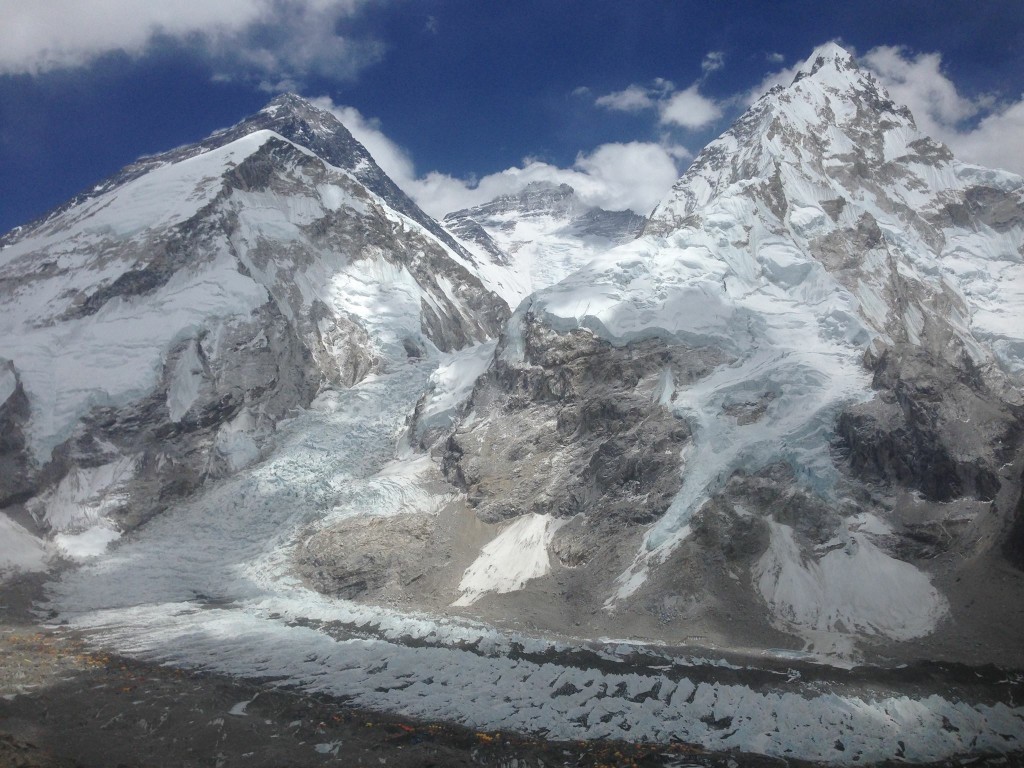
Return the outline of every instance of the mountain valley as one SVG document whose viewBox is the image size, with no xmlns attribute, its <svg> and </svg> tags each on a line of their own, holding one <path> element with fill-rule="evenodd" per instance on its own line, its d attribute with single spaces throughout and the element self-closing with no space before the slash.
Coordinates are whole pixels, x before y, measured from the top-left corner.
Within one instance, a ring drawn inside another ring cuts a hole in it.
<svg viewBox="0 0 1024 768">
<path fill-rule="evenodd" d="M 0 576 L 28 572 L 44 583 L 39 620 L 137 662 L 206 672 L 268 691 L 279 689 L 397 716 L 551 740 L 693 745 L 713 766 L 733 753 L 819 764 L 1021 759 L 1024 727 L 1024 321 L 1024 178 L 959 162 L 836 43 L 815 49 L 788 86 L 775 86 L 700 154 L 651 215 L 593 207 L 570 186 L 540 183 L 434 221 L 396 186 L 335 116 L 292 94 L 199 143 L 144 159 L 0 241 Z M 0 690 L 13 703 L 32 691 Z"/>
</svg>

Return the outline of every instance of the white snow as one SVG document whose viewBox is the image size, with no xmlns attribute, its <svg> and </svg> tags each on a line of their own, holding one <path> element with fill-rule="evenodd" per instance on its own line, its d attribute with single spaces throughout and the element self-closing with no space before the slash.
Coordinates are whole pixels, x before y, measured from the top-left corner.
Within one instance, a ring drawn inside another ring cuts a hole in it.
<svg viewBox="0 0 1024 768">
<path fill-rule="evenodd" d="M 159 383 L 165 354 L 178 340 L 192 335 L 210 318 L 238 315 L 245 317 L 267 300 L 267 290 L 239 272 L 234 259 L 226 250 L 204 267 L 176 273 L 160 290 L 139 300 L 112 299 L 94 314 L 67 322 L 34 323 L 32 306 L 42 298 L 26 292 L 15 294 L 0 312 L 0 353 L 15 362 L 33 410 L 28 435 L 33 452 L 41 460 L 47 460 L 53 447 L 68 437 L 76 421 L 94 405 L 122 405 L 148 393 Z M 176 412 L 187 401 L 195 380 L 180 372 L 175 378 Z M 40 290 L 59 280 L 36 284 Z"/>
<path fill-rule="evenodd" d="M 255 429 L 256 420 L 249 408 L 243 408 L 231 421 L 223 424 L 218 430 L 215 440 L 215 448 L 218 454 L 226 460 L 230 471 L 235 472 L 257 461 L 260 457 L 260 450 L 253 433 Z"/>
<path fill-rule="evenodd" d="M 285 140 L 272 131 L 257 131 L 219 148 L 179 161 L 159 166 L 107 193 L 88 200 L 48 222 L 30 237 L 5 248 L 0 253 L 0 269 L 23 257 L 45 249 L 49 257 L 70 263 L 74 253 L 87 244 L 101 243 L 116 238 L 127 238 L 166 228 L 191 218 L 220 191 L 222 173 L 258 150 L 271 138 Z"/>
<path fill-rule="evenodd" d="M 335 253 L 294 278 L 297 297 L 272 296 L 287 318 L 314 298 L 367 322 L 374 345 L 397 364 L 349 389 L 322 393 L 314 407 L 286 421 L 258 452 L 245 419 L 218 434 L 218 448 L 240 470 L 162 514 L 107 553 L 62 576 L 51 592 L 60 619 L 127 654 L 348 697 L 356 705 L 460 722 L 469 727 L 545 734 L 550 739 L 606 738 L 695 744 L 825 762 L 944 759 L 957 753 L 1006 750 L 1006 736 L 1024 740 L 1024 708 L 875 690 L 862 697 L 818 683 L 802 688 L 747 687 L 719 680 L 722 663 L 661 657 L 648 668 L 623 660 L 658 650 L 626 642 L 597 650 L 608 665 L 582 669 L 562 643 L 458 621 L 335 600 L 306 589 L 290 569 L 297 537 L 330 520 L 365 514 L 433 513 L 444 501 L 422 483 L 428 465 L 392 463 L 407 416 L 430 381 L 427 411 L 435 419 L 460 406 L 490 353 L 483 347 L 440 359 L 428 344 L 424 361 L 404 363 L 403 338 L 420 338 L 420 303 L 441 301 L 418 286 L 407 271 L 372 250 L 356 261 Z M 1017 233 L 995 248 L 987 233 L 948 233 L 942 253 L 934 253 L 885 206 L 842 187 L 839 171 L 855 140 L 838 129 L 816 130 L 820 111 L 849 112 L 828 95 L 853 75 L 825 68 L 819 84 L 804 77 L 800 98 L 780 103 L 781 118 L 814 133 L 828 148 L 825 173 L 808 174 L 807 147 L 786 145 L 783 132 L 760 130 L 758 151 L 736 160 L 770 178 L 777 169 L 792 200 L 785 220 L 726 172 L 700 166 L 654 217 L 657 224 L 698 216 L 703 228 L 665 230 L 601 256 L 519 307 L 506 337 L 505 360 L 522 361 L 522 322 L 527 306 L 557 329 L 585 327 L 617 344 L 652 335 L 695 347 L 714 346 L 728 358 L 704 379 L 684 387 L 664 373 L 654 396 L 689 421 L 694 431 L 682 488 L 663 519 L 651 528 L 611 603 L 630 596 L 689 533 L 692 513 L 738 469 L 754 470 L 781 458 L 795 468 L 804 487 L 828 500 L 836 480 L 828 449 L 837 410 L 872 395 L 861 360 L 865 346 L 888 334 L 888 264 L 934 287 L 947 280 L 965 299 L 949 320 L 991 345 L 1005 366 L 1024 365 Z M 91 403 L 119 403 L 156 386 L 163 353 L 195 334 L 211 317 L 222 323 L 262 305 L 276 276 L 245 263 L 253 278 L 241 276 L 228 252 L 246 253 L 264 231 L 289 242 L 319 206 L 330 210 L 353 204 L 341 182 L 319 190 L 319 201 L 261 201 L 277 213 L 241 220 L 236 237 L 212 262 L 175 278 L 142 305 L 117 299 L 86 319 L 46 325 L 52 302 L 116 278 L 128 266 L 97 263 L 65 280 L 31 284 L 2 309 L 0 353 L 16 363 L 35 411 L 51 415 L 31 435 L 37 455 L 43 458 Z M 757 566 L 757 587 L 779 619 L 813 639 L 858 632 L 905 640 L 928 633 L 947 606 L 923 572 L 884 553 L 872 538 L 889 532 L 881 519 L 858 515 L 833 543 L 808 553 L 791 528 L 771 522 L 771 546 Z M 513 591 L 551 570 L 548 548 L 560 520 L 529 514 L 507 525 L 464 573 L 455 605 L 468 605 L 484 593 Z M 133 458 L 70 474 L 37 511 L 82 556 L 99 548 L 105 511 L 118 502 L 119 481 L 136 471 Z M 841 281 L 816 264 L 813 241 L 834 224 L 817 212 L 841 195 L 849 202 L 840 223 L 856 223 L 855 208 L 872 214 L 885 234 L 877 252 L 865 253 L 854 280 Z M 184 416 L 198 387 L 191 364 L 173 374 L 168 409 Z M 747 425 L 722 415 L 723 405 L 754 400 L 772 394 L 763 417 Z M 974 170 L 957 165 L 927 171 L 929 185 L 956 189 Z M 181 168 L 163 181 L 184 198 L 172 218 L 203 204 L 215 184 L 188 200 Z M 535 287 L 511 273 L 489 277 L 511 302 Z M 912 183 L 894 193 L 909 210 L 924 211 L 933 199 Z M 96 205 L 75 221 L 83 238 L 101 238 L 102 211 Z M 886 157 L 899 157 L 916 134 L 900 127 L 885 142 Z M 1 521 L 0 555 L 24 533 Z M 995 174 L 992 182 L 1020 190 L 1016 176 Z M 0 270 L 28 251 L 3 251 Z M 225 167 L 223 157 L 205 171 L 215 180 Z M 45 556 L 28 542 L 29 568 Z M 138 223 L 127 217 L 112 232 L 124 234 Z M 727 152 L 737 149 L 734 135 L 717 143 Z M 700 666 L 699 675 L 679 675 L 681 666 Z M 71 254 L 57 251 L 54 260 L 67 268 Z M 576 269 L 578 252 L 557 268 Z M 918 329 L 917 307 L 904 321 Z M 396 226 L 419 227 L 394 214 Z M 728 730 L 710 723 L 731 716 Z"/>
<path fill-rule="evenodd" d="M 783 622 L 803 630 L 849 634 L 881 635 L 896 640 L 907 640 L 928 634 L 949 609 L 946 600 L 931 584 L 928 576 L 913 565 L 890 557 L 871 542 L 865 532 L 846 531 L 842 537 L 826 545 L 827 552 L 819 557 L 808 557 L 795 540 L 792 528 L 769 520 L 770 546 L 755 566 L 754 573 L 759 591 Z"/>
<path fill-rule="evenodd" d="M 49 555 L 45 542 L 0 511 L 0 581 L 19 572 L 40 572 L 47 570 Z"/>
<path fill-rule="evenodd" d="M 581 233 L 571 218 L 587 208 L 578 202 L 565 211 L 543 210 L 524 212 L 515 208 L 488 216 L 479 222 L 498 248 L 509 257 L 506 263 L 498 263 L 492 254 L 471 240 L 457 239 L 475 258 L 475 263 L 461 261 L 465 267 L 478 276 L 485 287 L 497 294 L 514 310 L 531 293 L 556 283 L 616 244 L 607 237 Z"/>
<path fill-rule="evenodd" d="M 819 684 L 800 691 L 757 690 L 715 679 L 724 666 L 720 661 L 658 655 L 658 649 L 621 641 L 598 649 L 605 667 L 585 669 L 559 659 L 572 645 L 478 625 L 332 599 L 306 589 L 290 571 L 291 549 L 310 524 L 328 515 L 355 515 L 378 509 L 383 488 L 418 482 L 418 472 L 408 472 L 392 462 L 395 440 L 432 370 L 421 362 L 365 381 L 281 425 L 267 458 L 151 521 L 106 556 L 67 574 L 53 587 L 54 606 L 73 627 L 88 629 L 93 640 L 134 656 L 290 685 L 307 692 L 348 697 L 354 705 L 458 722 L 472 728 L 545 734 L 550 739 L 614 738 L 659 742 L 681 739 L 711 749 L 750 750 L 778 756 L 837 762 L 860 750 L 865 763 L 895 757 L 902 741 L 907 760 L 936 760 L 973 749 L 1005 750 L 1004 733 L 1024 739 L 1024 709 L 875 691 L 867 698 L 833 692 Z M 525 559 L 540 562 L 541 542 L 551 523 L 533 517 Z M 707 723 L 727 715 L 733 717 L 731 728 L 718 730 Z M 650 668 L 637 670 L 636 655 L 653 656 Z M 847 752 L 834 750 L 837 731 L 842 733 Z M 700 682 L 678 672 L 696 666 Z M 504 565 L 498 570 L 510 581 L 511 569 Z M 496 539 L 513 544 L 507 530 Z M 544 664 L 529 658 L 530 653 L 546 657 Z"/>
<path fill-rule="evenodd" d="M 446 427 L 453 423 L 461 407 L 470 397 L 476 381 L 486 370 L 493 356 L 496 341 L 481 343 L 441 357 L 440 363 L 430 378 L 426 395 L 417 415 L 417 436 L 432 427 Z"/>
<path fill-rule="evenodd" d="M 82 300 L 146 264 L 177 227 L 212 202 L 223 187 L 223 175 L 270 140 L 287 142 L 273 131 L 259 131 L 218 149 L 154 169 L 139 178 L 69 209 L 0 253 L 0 277 L 11 277 L 19 288 L 0 299 L 0 357 L 14 362 L 33 410 L 27 438 L 36 459 L 47 461 L 53 448 L 69 437 L 76 422 L 95 405 L 118 407 L 151 393 L 161 382 L 164 360 L 173 348 L 225 323 L 250 320 L 254 310 L 271 300 L 290 321 L 309 316 L 313 301 L 322 301 L 334 316 L 364 324 L 371 337 L 371 354 L 384 359 L 405 362 L 404 339 L 429 347 L 422 333 L 421 311 L 424 302 L 444 316 L 452 313 L 438 302 L 452 300 L 455 312 L 471 314 L 444 285 L 422 286 L 382 246 L 367 244 L 347 251 L 315 245 L 304 227 L 343 207 L 352 217 L 372 216 L 378 229 L 381 222 L 450 251 L 419 224 L 389 208 L 385 202 L 365 189 L 348 171 L 322 163 L 325 183 L 310 184 L 300 167 L 294 169 L 295 194 L 235 189 L 220 205 L 237 217 L 237 227 L 214 233 L 164 285 L 141 297 L 110 299 L 93 314 L 67 319 L 65 312 L 76 312 Z M 169 373 L 167 404 L 172 420 L 180 420 L 197 398 L 202 382 L 201 363 L 192 344 Z M 261 269 L 253 252 L 275 243 L 275 257 Z M 52 272 L 40 280 L 37 266 L 45 260 Z M 292 145 L 313 158 L 308 149 Z"/>
<path fill-rule="evenodd" d="M 232 706 L 228 712 L 229 715 L 243 717 L 249 714 L 245 711 L 250 703 L 255 700 L 255 696 L 253 699 L 246 700 L 239 702 Z"/>
<path fill-rule="evenodd" d="M 121 535 L 109 522 L 105 521 L 76 532 L 61 532 L 56 534 L 53 539 L 55 545 L 60 553 L 68 559 L 81 562 L 103 555 L 107 550 L 110 544 L 119 539 Z"/>
<path fill-rule="evenodd" d="M 127 501 L 124 486 L 135 474 L 138 461 L 136 457 L 128 456 L 100 466 L 87 468 L 75 467 L 59 483 L 56 488 L 31 502 L 29 507 L 35 517 L 56 532 L 77 533 L 105 522 L 108 515 Z"/>
<path fill-rule="evenodd" d="M 610 251 L 530 299 L 528 309 L 557 331 L 583 327 L 618 345 L 649 336 L 688 346 L 718 348 L 730 358 L 702 380 L 674 390 L 670 406 L 693 427 L 693 444 L 685 457 L 683 485 L 666 514 L 648 532 L 632 566 L 620 575 L 608 608 L 633 594 L 688 533 L 690 516 L 737 470 L 754 471 L 779 460 L 790 464 L 804 487 L 830 502 L 837 475 L 828 451 L 839 410 L 874 396 L 862 353 L 876 341 L 885 345 L 902 332 L 914 344 L 931 321 L 947 325 L 979 361 L 995 357 L 1011 375 L 1024 373 L 1024 226 L 1003 233 L 984 226 L 924 232 L 918 211 L 937 212 L 969 184 L 982 182 L 1024 198 L 1024 179 L 993 170 L 980 180 L 977 169 L 954 162 L 931 165 L 907 161 L 882 184 L 849 173 L 850 152 L 872 150 L 863 143 L 857 112 L 845 95 L 873 89 L 837 46 L 816 50 L 793 87 L 763 98 L 736 128 L 710 144 L 654 213 L 643 238 Z M 873 220 L 880 234 L 871 248 L 851 247 L 851 263 L 827 269 L 820 253 L 825 235 L 844 235 Z M 899 158 L 917 153 L 912 144 L 923 138 L 905 116 L 892 111 L 883 128 L 873 121 L 866 129 L 884 132 L 886 157 Z M 722 415 L 722 407 L 732 402 L 755 401 L 767 394 L 774 396 L 761 419 L 743 426 Z M 505 360 L 519 362 L 523 305 L 506 332 Z M 847 201 L 836 221 L 824 213 L 827 202 Z M 895 282 L 910 295 L 895 313 Z M 934 601 L 927 602 L 919 628 L 933 615 Z M 824 64 L 813 74 L 819 55 Z M 813 135 L 814 142 L 793 139 Z"/>
<path fill-rule="evenodd" d="M 190 340 L 174 367 L 167 395 L 167 402 L 170 420 L 177 423 L 187 413 L 198 397 L 204 373 L 197 342 Z"/>
<path fill-rule="evenodd" d="M 520 590 L 531 580 L 545 575 L 551 571 L 548 549 L 554 534 L 567 521 L 548 515 L 529 513 L 518 518 L 510 524 L 490 542 L 483 547 L 479 556 L 466 570 L 458 588 L 462 595 L 451 605 L 462 607 L 471 605 L 486 593 L 492 592 L 501 594 Z"/>
</svg>

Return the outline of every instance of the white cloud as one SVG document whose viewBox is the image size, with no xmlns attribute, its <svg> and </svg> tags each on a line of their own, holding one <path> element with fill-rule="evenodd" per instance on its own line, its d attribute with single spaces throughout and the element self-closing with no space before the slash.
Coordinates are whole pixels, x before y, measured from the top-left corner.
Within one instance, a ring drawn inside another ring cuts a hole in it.
<svg viewBox="0 0 1024 768">
<path fill-rule="evenodd" d="M 571 184 L 586 203 L 612 210 L 630 209 L 642 213 L 651 211 L 668 192 L 681 173 L 677 161 L 689 160 L 693 156 L 685 147 L 670 143 L 636 142 L 603 144 L 588 153 L 581 152 L 569 169 L 534 159 L 525 158 L 521 166 L 510 168 L 475 179 L 461 179 L 435 171 L 418 176 L 411 155 L 384 134 L 378 121 L 366 118 L 356 108 L 335 105 L 327 96 L 313 100 L 320 107 L 331 110 L 366 148 L 385 172 L 429 214 L 439 218 L 452 211 L 488 202 L 498 196 L 517 192 L 533 181 Z"/>
<path fill-rule="evenodd" d="M 870 68 L 895 101 L 909 106 L 919 128 L 929 135 L 947 144 L 958 158 L 965 161 L 1024 173 L 1024 97 L 1011 102 L 1000 102 L 988 94 L 971 98 L 962 94 L 942 69 L 941 55 L 937 53 L 923 53 L 915 55 L 900 47 L 884 46 L 871 49 L 860 62 Z"/>
<path fill-rule="evenodd" d="M 697 83 L 682 91 L 675 93 L 661 105 L 660 114 L 660 121 L 664 124 L 672 124 L 681 126 L 688 129 L 696 129 L 706 126 L 722 116 L 722 111 L 718 104 L 699 93 Z"/>
<path fill-rule="evenodd" d="M 941 56 L 937 53 L 920 54 L 915 57 L 907 54 L 902 48 L 890 46 L 873 48 L 863 57 L 862 62 L 875 72 L 894 100 L 910 107 L 922 129 L 944 125 L 954 125 L 977 114 L 979 105 L 960 95 L 955 86 L 941 71 Z"/>
<path fill-rule="evenodd" d="M 356 41 L 336 33 L 339 22 L 355 13 L 366 0 L 176 0 L 172 2 L 149 0 L 0 0 L 0 73 L 36 74 L 57 68 L 83 66 L 102 54 L 118 50 L 140 56 L 156 37 L 171 37 L 209 56 L 216 66 L 227 72 L 286 81 L 315 71 L 348 75 L 381 55 L 381 46 L 371 41 Z"/>
<path fill-rule="evenodd" d="M 621 91 L 611 93 L 597 98 L 595 104 L 612 110 L 637 112 L 649 109 L 657 109 L 660 123 L 667 125 L 675 125 L 691 130 L 704 127 L 722 116 L 722 110 L 718 103 L 699 93 L 699 81 L 679 92 L 670 80 L 659 78 L 650 86 L 633 84 Z M 722 65 L 718 65 L 704 71 L 713 71 Z M 707 55 L 711 57 L 720 56 L 717 52 Z"/>
<path fill-rule="evenodd" d="M 765 57 L 768 62 L 772 64 L 781 64 L 785 59 L 782 53 L 775 52 L 770 52 L 765 54 Z"/>
<path fill-rule="evenodd" d="M 1024 100 L 1020 100 L 981 119 L 976 128 L 945 139 L 957 155 L 963 160 L 994 168 L 1003 168 L 1024 176 Z"/>
<path fill-rule="evenodd" d="M 633 84 L 621 91 L 611 93 L 597 98 L 594 104 L 614 110 L 630 112 L 653 108 L 655 103 L 650 90 L 642 86 Z"/>
<path fill-rule="evenodd" d="M 426 212 L 438 217 L 455 210 L 485 203 L 500 195 L 517 192 L 531 182 L 565 183 L 573 187 L 584 202 L 610 210 L 630 209 L 642 214 L 648 213 L 665 197 L 681 173 L 675 160 L 693 157 L 687 149 L 674 145 L 666 146 L 652 142 L 604 143 L 588 153 L 578 153 L 572 168 L 562 168 L 542 161 L 525 159 L 522 165 L 484 176 L 478 180 L 462 180 L 436 171 L 412 180 L 404 188 Z"/>
<path fill-rule="evenodd" d="M 711 51 L 705 55 L 701 65 L 702 71 L 706 74 L 719 70 L 724 66 L 724 62 L 725 56 L 723 51 Z"/>
<path fill-rule="evenodd" d="M 573 168 L 588 179 L 589 184 L 583 184 L 581 179 L 575 184 L 584 200 L 610 210 L 631 209 L 645 214 L 652 210 L 666 195 L 680 175 L 675 160 L 693 157 L 690 152 L 677 145 L 666 146 L 649 142 L 605 143 L 589 154 L 580 154 Z"/>
</svg>

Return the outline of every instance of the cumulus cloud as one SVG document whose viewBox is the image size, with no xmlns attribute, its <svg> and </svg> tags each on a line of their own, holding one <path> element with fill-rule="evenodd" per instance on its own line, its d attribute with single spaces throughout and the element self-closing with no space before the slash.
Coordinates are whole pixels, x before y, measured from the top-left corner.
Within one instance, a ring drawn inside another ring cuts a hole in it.
<svg viewBox="0 0 1024 768">
<path fill-rule="evenodd" d="M 664 124 L 673 124 L 689 129 L 698 129 L 713 122 L 722 116 L 722 109 L 717 103 L 699 93 L 698 84 L 693 84 L 689 88 L 673 94 L 661 104 L 660 113 L 660 121 Z"/>
<path fill-rule="evenodd" d="M 665 125 L 674 125 L 693 130 L 707 126 L 722 116 L 721 105 L 700 93 L 699 80 L 680 92 L 671 81 L 660 78 L 648 86 L 632 84 L 625 89 L 598 97 L 594 102 L 598 106 L 619 111 L 638 112 L 650 109 L 659 112 L 659 122 Z M 721 67 L 721 52 L 714 52 L 705 57 L 705 74 Z"/>
<path fill-rule="evenodd" d="M 368 0 L 177 0 L 168 3 L 149 0 L 48 0 L 44 1 L 0 0 L 0 74 L 38 74 L 52 69 L 81 66 L 108 52 L 120 51 L 139 56 L 157 39 L 173 39 L 208 56 L 223 76 L 240 73 L 274 84 L 275 79 L 286 84 L 310 73 L 330 72 L 344 77 L 381 56 L 382 46 L 372 41 L 350 39 L 336 31 L 344 19 L 353 15 Z"/>
<path fill-rule="evenodd" d="M 536 159 L 525 159 L 522 165 L 486 175 L 479 179 L 459 179 L 436 171 L 406 182 L 405 190 L 426 212 L 438 217 L 452 211 L 485 203 L 500 195 L 518 192 L 531 182 L 565 183 L 573 187 L 583 202 L 610 210 L 630 210 L 647 214 L 663 199 L 679 176 L 680 171 L 676 159 L 692 156 L 685 148 L 648 142 L 628 142 L 602 144 L 590 152 L 578 154 L 572 167 L 562 168 Z"/>
<path fill-rule="evenodd" d="M 1024 100 L 1020 100 L 982 118 L 973 130 L 959 132 L 955 137 L 946 136 L 945 141 L 961 159 L 989 167 L 1003 168 L 1024 176 Z"/>
<path fill-rule="evenodd" d="M 959 94 L 955 86 L 941 71 L 941 55 L 937 53 L 923 53 L 916 56 L 910 55 L 901 47 L 884 46 L 870 50 L 861 61 L 875 72 L 895 100 L 910 107 L 916 118 L 928 126 L 954 125 L 976 114 L 981 106 Z"/>
<path fill-rule="evenodd" d="M 571 167 L 563 168 L 539 160 L 526 158 L 521 165 L 477 178 L 461 179 L 436 171 L 419 174 L 409 153 L 385 135 L 379 122 L 366 117 L 353 107 L 336 105 L 327 97 L 321 97 L 314 102 L 333 112 L 368 150 L 384 171 L 429 214 L 439 218 L 447 213 L 487 202 L 500 195 L 518 192 L 531 182 L 565 183 L 573 186 L 584 202 L 611 210 L 629 209 L 642 213 L 651 211 L 668 192 L 681 173 L 677 161 L 689 160 L 693 156 L 685 147 L 666 141 L 662 143 L 646 142 L 608 143 L 578 154 Z"/>
<path fill-rule="evenodd" d="M 645 110 L 655 107 L 655 101 L 649 88 L 637 85 L 630 85 L 626 89 L 601 96 L 594 102 L 599 106 L 605 107 L 612 110 L 632 112 Z"/>
</svg>

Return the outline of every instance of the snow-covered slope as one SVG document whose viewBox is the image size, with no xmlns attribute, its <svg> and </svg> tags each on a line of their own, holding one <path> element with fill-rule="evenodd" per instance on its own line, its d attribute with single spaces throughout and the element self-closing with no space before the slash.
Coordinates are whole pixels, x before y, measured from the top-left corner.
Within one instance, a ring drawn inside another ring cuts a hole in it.
<svg viewBox="0 0 1024 768">
<path fill-rule="evenodd" d="M 1 449 L 0 506 L 34 497 L 30 507 L 44 526 L 68 533 L 93 526 L 130 527 L 166 505 L 166 499 L 191 491 L 207 477 L 230 473 L 260 457 L 261 441 L 290 409 L 307 404 L 322 386 L 350 386 L 371 372 L 405 363 L 406 358 L 457 349 L 496 335 L 508 310 L 461 265 L 470 255 L 393 184 L 335 117 L 287 94 L 251 118 L 196 145 L 142 160 L 33 224 L 16 229 L 0 241 L 0 419 L 13 436 Z"/>
<path fill-rule="evenodd" d="M 557 531 L 551 544 L 575 589 L 634 624 L 638 613 L 730 642 L 762 644 L 773 629 L 797 633 L 820 648 L 845 649 L 850 635 L 897 641 L 929 635 L 944 617 L 972 621 L 959 577 L 994 554 L 1020 498 L 1024 316 L 1024 180 L 1012 174 L 965 165 L 916 129 L 913 118 L 836 44 L 816 49 L 788 87 L 776 87 L 703 151 L 648 221 L 642 238 L 612 250 L 519 306 L 500 342 L 495 363 L 473 396 L 473 410 L 445 447 L 447 476 L 466 488 L 484 520 L 550 513 L 572 520 Z"/>
<path fill-rule="evenodd" d="M 513 310 L 528 295 L 537 290 L 550 286 L 578 269 L 596 256 L 639 235 L 645 219 L 631 211 L 608 211 L 583 203 L 569 185 L 534 181 L 518 193 L 501 196 L 484 205 L 447 214 L 443 223 L 476 258 L 466 266 L 476 273 L 489 289 L 502 296 Z"/>
</svg>

